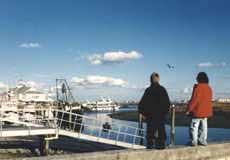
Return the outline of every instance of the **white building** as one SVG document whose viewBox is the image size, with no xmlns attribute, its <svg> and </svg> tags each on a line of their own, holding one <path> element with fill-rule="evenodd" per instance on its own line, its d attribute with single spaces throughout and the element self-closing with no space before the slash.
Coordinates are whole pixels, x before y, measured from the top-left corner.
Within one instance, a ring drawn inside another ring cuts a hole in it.
<svg viewBox="0 0 230 160">
<path fill-rule="evenodd" d="M 220 98 L 216 101 L 219 103 L 230 103 L 230 98 Z"/>
<path fill-rule="evenodd" d="M 35 91 L 29 90 L 23 93 L 19 94 L 18 100 L 22 102 L 52 102 L 54 101 L 50 98 L 49 98 L 48 94 L 45 94 L 39 91 Z"/>
<path fill-rule="evenodd" d="M 0 100 L 1 98 L 2 102 L 7 101 L 13 103 L 47 103 L 52 103 L 54 100 L 49 97 L 48 94 L 44 93 L 33 88 L 25 85 L 18 85 L 18 86 L 14 88 L 10 88 L 8 92 L 9 93 L 4 93 L 2 94 Z"/>
<path fill-rule="evenodd" d="M 41 92 L 34 88 L 30 87 L 25 84 L 19 84 L 14 88 L 10 88 L 5 92 L 0 94 L 0 108 L 4 111 L 0 113 L 3 114 L 3 117 L 11 120 L 18 121 L 19 119 L 25 121 L 29 122 L 33 122 L 36 121 L 35 111 L 36 107 L 49 107 L 51 108 L 54 101 L 54 100 L 49 97 L 48 93 Z M 46 111 L 46 112 L 42 114 L 49 115 L 50 111 Z M 21 110 L 19 114 L 18 109 L 23 109 L 23 113 Z"/>
</svg>

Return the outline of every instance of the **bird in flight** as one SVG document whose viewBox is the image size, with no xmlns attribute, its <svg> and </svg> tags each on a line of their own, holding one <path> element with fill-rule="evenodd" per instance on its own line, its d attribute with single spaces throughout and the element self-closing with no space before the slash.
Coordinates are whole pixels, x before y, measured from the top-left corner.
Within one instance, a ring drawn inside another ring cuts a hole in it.
<svg viewBox="0 0 230 160">
<path fill-rule="evenodd" d="M 171 70 L 175 69 L 175 67 L 173 65 L 167 64 L 167 67 Z"/>
</svg>

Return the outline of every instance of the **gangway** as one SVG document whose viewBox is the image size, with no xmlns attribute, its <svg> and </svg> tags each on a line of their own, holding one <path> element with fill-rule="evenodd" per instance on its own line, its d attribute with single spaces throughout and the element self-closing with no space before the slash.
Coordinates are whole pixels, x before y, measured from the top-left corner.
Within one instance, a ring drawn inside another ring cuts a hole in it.
<svg viewBox="0 0 230 160">
<path fill-rule="evenodd" d="M 52 135 L 55 137 L 62 136 L 66 136 L 79 139 L 107 144 L 128 148 L 137 149 L 141 149 L 146 148 L 142 145 L 139 145 L 144 138 L 143 134 L 139 135 L 140 132 L 145 132 L 141 129 L 136 127 L 116 122 L 112 122 L 110 128 L 102 128 L 105 121 L 100 119 L 88 116 L 61 110 L 55 109 L 46 109 L 42 110 L 35 109 L 36 121 L 13 120 L 5 118 L 3 115 L 4 111 L 0 109 L 1 114 L 0 115 L 0 137 L 24 136 L 41 135 Z M 5 126 L 5 122 L 17 124 L 17 127 L 13 127 Z M 23 112 L 19 110 L 14 112 L 21 113 L 19 112 Z M 46 112 L 51 114 L 41 114 Z M 69 118 L 69 117 L 71 117 L 71 122 Z"/>
</svg>

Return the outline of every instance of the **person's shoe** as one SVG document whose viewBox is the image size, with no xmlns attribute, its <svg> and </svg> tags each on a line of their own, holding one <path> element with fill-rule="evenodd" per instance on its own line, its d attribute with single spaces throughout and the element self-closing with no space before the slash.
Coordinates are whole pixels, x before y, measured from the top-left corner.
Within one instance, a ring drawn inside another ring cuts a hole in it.
<svg viewBox="0 0 230 160">
<path fill-rule="evenodd" d="M 154 149 L 154 146 L 153 143 L 154 145 L 153 141 L 148 141 L 146 147 L 146 149 Z"/>
<path fill-rule="evenodd" d="M 203 143 L 199 142 L 198 141 L 198 145 L 203 146 L 207 146 L 207 142 L 201 142 Z"/>
<path fill-rule="evenodd" d="M 189 142 L 185 145 L 189 146 L 196 147 L 197 145 L 198 144 L 191 142 Z"/>
<path fill-rule="evenodd" d="M 156 146 L 156 149 L 161 150 L 167 149 L 166 148 L 166 146 L 164 145 L 160 145 L 162 146 Z"/>
<path fill-rule="evenodd" d="M 157 141 L 156 145 L 156 149 L 162 150 L 166 148 L 166 146 L 165 141 L 158 140 L 160 141 Z"/>
<path fill-rule="evenodd" d="M 191 143 L 191 144 L 192 147 L 196 147 L 198 145 L 195 143 Z"/>
<path fill-rule="evenodd" d="M 145 148 L 149 150 L 154 149 L 153 145 L 149 145 Z"/>
</svg>

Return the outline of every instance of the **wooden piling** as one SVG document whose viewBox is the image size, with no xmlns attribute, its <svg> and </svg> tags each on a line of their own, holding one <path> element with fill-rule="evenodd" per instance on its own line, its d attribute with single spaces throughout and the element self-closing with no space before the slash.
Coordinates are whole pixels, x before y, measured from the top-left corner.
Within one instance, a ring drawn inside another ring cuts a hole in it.
<svg viewBox="0 0 230 160">
<path fill-rule="evenodd" d="M 170 141 L 170 145 L 173 146 L 175 145 L 175 123 L 176 109 L 174 104 L 171 108 L 171 128 Z"/>
<path fill-rule="evenodd" d="M 46 140 L 46 136 L 40 136 L 39 148 L 40 154 L 41 156 L 45 156 L 49 155 L 49 140 Z"/>
</svg>

